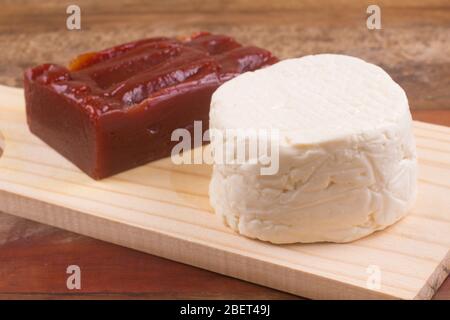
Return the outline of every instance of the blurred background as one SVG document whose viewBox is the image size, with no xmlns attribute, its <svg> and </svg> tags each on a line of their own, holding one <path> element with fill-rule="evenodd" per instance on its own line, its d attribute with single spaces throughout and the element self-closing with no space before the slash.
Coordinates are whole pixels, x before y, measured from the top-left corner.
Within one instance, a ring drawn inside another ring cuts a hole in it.
<svg viewBox="0 0 450 320">
<path fill-rule="evenodd" d="M 208 31 L 227 34 L 235 37 L 243 43 L 256 45 L 269 49 L 281 58 L 297 57 L 309 54 L 326 52 L 343 53 L 360 57 L 383 67 L 403 86 L 409 96 L 412 109 L 450 108 L 450 0 L 406 0 L 390 1 L 386 0 L 370 1 L 340 0 L 335 1 L 313 0 L 159 0 L 94 1 L 82 0 L 74 1 L 48 0 L 2 0 L 0 14 L 0 83 L 13 86 L 22 86 L 22 72 L 24 68 L 45 62 L 66 63 L 77 54 L 145 37 L 186 35 L 198 31 Z M 381 9 L 382 30 L 368 30 L 366 23 L 368 15 L 366 11 L 369 4 L 377 4 Z M 65 9 L 71 4 L 77 4 L 81 10 L 81 30 L 67 30 L 66 25 L 67 14 Z"/>
</svg>

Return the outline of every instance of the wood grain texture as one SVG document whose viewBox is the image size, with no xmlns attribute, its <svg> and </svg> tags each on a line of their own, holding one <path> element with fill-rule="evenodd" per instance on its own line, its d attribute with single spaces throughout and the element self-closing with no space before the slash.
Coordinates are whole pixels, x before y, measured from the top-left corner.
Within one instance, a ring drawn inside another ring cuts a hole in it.
<svg viewBox="0 0 450 320">
<path fill-rule="evenodd" d="M 418 122 L 414 125 L 420 158 L 420 190 L 417 204 L 409 216 L 387 230 L 349 244 L 324 244 L 276 246 L 238 236 L 223 226 L 211 212 L 207 196 L 210 168 L 205 165 L 174 166 L 169 160 L 158 161 L 99 182 L 85 176 L 55 152 L 29 133 L 25 123 L 22 91 L 2 87 L 0 106 L 0 127 L 5 137 L 5 151 L 0 160 L 0 207 L 6 212 L 128 247 L 288 292 L 313 298 L 387 298 L 430 299 L 447 276 L 450 260 L 450 202 L 448 198 L 450 175 L 450 129 Z M 367 275 L 366 270 L 369 265 L 378 265 L 382 273 L 382 286 L 378 291 L 366 288 Z"/>
<path fill-rule="evenodd" d="M 71 1 L 3 1 L 0 13 L 0 44 L 3 49 L 0 53 L 0 83 L 17 86 L 22 86 L 22 73 L 24 68 L 49 61 L 64 64 L 81 52 L 94 50 L 139 38 L 164 35 L 173 36 L 201 30 L 230 34 L 242 42 L 266 47 L 282 58 L 295 57 L 309 54 L 328 52 L 343 53 L 357 56 L 382 66 L 404 87 L 409 97 L 412 109 L 450 108 L 450 27 L 450 2 L 444 0 L 422 1 L 413 0 L 389 1 L 376 1 L 382 11 L 382 30 L 371 31 L 366 28 L 366 9 L 370 1 L 267 1 L 232 0 L 228 1 L 188 1 L 184 0 L 152 1 L 133 0 L 121 1 L 77 1 L 82 11 L 82 31 L 68 31 L 65 26 L 66 8 Z"/>
<path fill-rule="evenodd" d="M 76 234 L 2 213 L 0 220 L 0 299 L 60 299 L 64 298 L 89 299 L 178 299 L 218 298 L 225 299 L 294 299 L 290 295 L 185 265 Z M 82 287 L 80 291 L 71 291 L 66 288 L 66 267 L 72 264 L 80 265 L 82 272 Z"/>
<path fill-rule="evenodd" d="M 282 57 L 326 51 L 351 53 L 381 64 L 407 89 L 413 110 L 413 117 L 418 120 L 450 126 L 449 79 L 449 0 L 421 0 L 376 1 L 382 7 L 383 31 L 369 32 L 363 29 L 366 1 L 341 0 L 332 2 L 312 0 L 304 1 L 233 0 L 225 1 L 172 0 L 156 1 L 129 0 L 123 1 L 76 1 L 82 8 L 82 32 L 65 31 L 65 9 L 71 1 L 0 0 L 0 42 L 1 46 L 0 83 L 21 86 L 21 74 L 24 68 L 47 61 L 52 61 L 64 64 L 73 56 L 80 52 L 99 48 L 142 37 L 164 34 L 175 35 L 198 30 L 232 33 L 242 41 L 266 46 Z M 225 298 L 282 298 L 293 297 L 284 293 L 226 277 L 193 267 L 124 248 L 5 214 L 0 214 L 0 298 Z M 80 293 L 68 292 L 65 287 L 65 269 L 71 263 L 80 264 L 89 270 L 89 281 L 85 282 Z M 450 299 L 450 277 L 435 294 L 436 299 Z"/>
</svg>

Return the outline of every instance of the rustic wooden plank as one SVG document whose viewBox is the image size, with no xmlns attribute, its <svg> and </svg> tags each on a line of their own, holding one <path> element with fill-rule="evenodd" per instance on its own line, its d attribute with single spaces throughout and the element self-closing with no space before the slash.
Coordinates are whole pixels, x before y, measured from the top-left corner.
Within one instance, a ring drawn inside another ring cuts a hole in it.
<svg viewBox="0 0 450 320">
<path fill-rule="evenodd" d="M 366 27 L 366 10 L 368 2 L 357 2 L 345 0 L 332 3 L 321 1 L 248 1 L 242 0 L 226 1 L 153 1 L 144 5 L 142 1 L 132 0 L 123 5 L 120 1 L 97 2 L 79 1 L 82 11 L 82 30 L 74 32 L 65 30 L 65 2 L 54 1 L 38 2 L 22 1 L 20 6 L 16 1 L 7 2 L 0 11 L 0 46 L 9 49 L 0 51 L 0 83 L 21 86 L 23 69 L 47 61 L 65 64 L 76 54 L 143 37 L 163 35 L 179 35 L 201 30 L 231 34 L 244 43 L 250 43 L 268 48 L 282 58 L 325 52 L 343 53 L 357 56 L 382 66 L 404 87 L 409 97 L 412 109 L 450 108 L 450 45 L 450 7 L 447 0 L 426 1 L 377 1 L 382 10 L 382 31 L 369 31 Z"/>
<path fill-rule="evenodd" d="M 365 7 L 368 3 L 343 0 L 331 3 L 322 1 L 248 1 L 244 0 L 218 1 L 197 1 L 175 0 L 146 2 L 144 6 L 140 0 L 127 0 L 124 6 L 121 1 L 95 2 L 84 0 L 77 1 L 83 11 L 83 30 L 79 32 L 69 32 L 64 29 L 66 3 L 55 0 L 40 2 L 25 0 L 7 0 L 2 2 L 0 13 L 0 42 L 2 46 L 0 70 L 0 83 L 21 86 L 21 71 L 26 67 L 48 61 L 65 64 L 69 58 L 80 52 L 100 48 L 136 38 L 160 34 L 176 35 L 198 30 L 207 30 L 232 34 L 242 41 L 267 47 L 275 52 L 282 58 L 326 51 L 353 54 L 383 65 L 406 90 L 413 109 L 450 108 L 448 91 L 449 83 L 449 4 L 447 0 L 433 0 L 429 1 L 409 0 L 393 1 L 381 0 L 376 3 L 382 7 L 383 30 L 379 32 L 368 32 L 364 27 Z M 14 247 L 7 263 L 0 266 L 9 266 L 12 271 L 17 263 L 42 265 L 42 260 L 37 257 L 32 262 L 22 250 L 39 251 L 42 256 L 58 242 L 58 246 L 70 246 L 64 254 L 69 261 L 83 251 L 85 238 L 68 236 L 66 240 L 60 240 L 61 235 L 70 233 L 45 226 L 37 227 L 35 223 L 14 217 L 13 219 L 36 228 L 34 237 L 17 238 L 12 243 L 24 240 L 27 245 Z M 65 293 L 49 294 L 44 283 L 54 281 L 55 275 L 46 273 L 46 269 L 57 264 L 60 258 L 56 257 L 48 260 L 46 268 L 33 268 L 33 278 L 26 273 L 8 273 L 7 279 L 12 279 L 9 287 L 2 286 L 4 277 L 0 277 L 0 287 L 7 288 L 7 292 L 20 291 L 19 298 L 63 298 Z M 111 287 L 124 290 L 123 294 L 111 295 L 98 293 L 97 297 L 130 297 L 127 292 L 154 292 L 152 284 L 147 282 L 144 289 L 128 288 L 126 282 L 121 283 L 119 279 L 127 275 L 127 267 L 136 265 L 127 257 L 135 251 L 123 250 L 117 255 L 101 255 L 103 259 L 89 266 L 95 275 L 101 273 L 105 265 L 123 265 L 120 271 L 109 270 Z M 413 110 L 413 118 L 450 126 L 450 114 L 443 110 Z M 199 292 L 192 286 L 192 297 L 221 297 L 213 288 L 205 288 L 197 285 Z M 45 292 L 27 295 L 27 281 L 32 281 L 35 277 L 41 281 Z M 184 285 L 174 282 L 171 291 L 159 291 L 155 297 L 190 297 L 190 293 L 177 295 L 177 287 Z M 449 298 L 450 280 L 447 280 L 437 293 L 436 298 Z M 427 165 L 425 172 L 436 180 L 442 179 L 442 172 Z M 223 298 L 228 298 L 238 291 L 246 298 L 243 288 L 223 290 Z M 90 239 L 93 244 L 89 251 L 105 250 L 99 241 Z M 195 268 L 184 265 L 182 272 L 188 279 Z M 270 289 L 260 288 L 258 292 L 267 292 L 267 298 L 275 298 Z M 160 268 L 169 270 L 175 262 L 163 260 L 165 264 Z M 0 231 L 0 243 L 9 235 Z M 143 293 L 141 297 L 152 298 L 153 293 Z M 2 293 L 0 298 L 8 298 L 10 293 Z M 151 187 L 144 186 L 141 194 Z M 140 274 L 137 279 L 145 278 L 145 274 Z M 6 244 L 0 247 L 0 251 L 5 248 Z M 152 266 L 152 261 L 148 261 L 148 266 Z M 210 275 L 217 278 L 222 276 Z"/>
<path fill-rule="evenodd" d="M 291 299 L 293 296 L 276 291 L 212 273 L 207 271 L 117 246 L 34 222 L 5 214 L 0 214 L 0 256 L 2 257 L 0 267 L 0 299 L 148 299 L 179 299 L 204 298 L 233 299 Z M 65 288 L 65 268 L 71 264 L 77 264 L 90 272 L 86 280 L 83 272 L 83 284 L 81 292 L 73 293 Z M 450 279 L 447 279 L 435 295 L 434 299 L 450 299 Z M 47 257 L 44 262 L 42 256 Z"/>
<path fill-rule="evenodd" d="M 9 213 L 135 249 L 292 293 L 314 298 L 430 298 L 448 274 L 450 239 L 449 199 L 446 195 L 450 189 L 446 176 L 450 167 L 450 152 L 440 140 L 450 138 L 450 128 L 418 123 L 415 127 L 418 138 L 420 163 L 432 168 L 420 176 L 420 193 L 417 205 L 409 216 L 387 230 L 350 244 L 323 244 L 276 246 L 238 236 L 219 223 L 209 207 L 207 196 L 209 169 L 190 171 L 190 166 L 175 171 L 167 158 L 104 180 L 95 182 L 81 173 L 54 151 L 27 132 L 24 114 L 24 104 L 21 89 L 0 88 L 0 126 L 5 137 L 5 150 L 0 161 L 0 187 L 1 209 Z M 370 265 L 378 265 L 382 271 L 382 286 L 378 291 L 366 287 L 366 268 Z"/>
<path fill-rule="evenodd" d="M 135 298 L 139 299 L 196 298 L 231 298 L 292 299 L 290 295 L 189 266 L 100 241 L 5 214 L 0 214 L 0 298 L 78 298 Z M 78 264 L 82 269 L 82 290 L 74 292 L 66 289 L 66 267 L 72 264 Z"/>
</svg>

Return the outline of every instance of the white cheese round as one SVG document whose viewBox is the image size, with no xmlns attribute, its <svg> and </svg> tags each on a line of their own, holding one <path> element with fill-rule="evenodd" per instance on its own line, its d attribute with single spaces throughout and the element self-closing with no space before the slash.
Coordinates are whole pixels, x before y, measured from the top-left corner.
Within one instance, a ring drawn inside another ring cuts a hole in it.
<svg viewBox="0 0 450 320">
<path fill-rule="evenodd" d="M 354 57 L 330 54 L 321 54 L 283 61 L 261 70 L 245 73 L 225 83 L 213 94 L 210 113 L 210 128 L 223 132 L 228 129 L 279 129 L 279 171 L 273 175 L 261 175 L 261 162 L 234 163 L 214 164 L 209 193 L 212 206 L 227 225 L 242 235 L 276 243 L 315 242 L 323 241 L 346 242 L 354 240 L 391 225 L 407 214 L 413 204 L 416 194 L 417 166 L 415 144 L 412 132 L 412 121 L 407 98 L 401 87 L 381 68 Z M 211 146 L 213 151 L 220 146 L 212 141 Z"/>
</svg>

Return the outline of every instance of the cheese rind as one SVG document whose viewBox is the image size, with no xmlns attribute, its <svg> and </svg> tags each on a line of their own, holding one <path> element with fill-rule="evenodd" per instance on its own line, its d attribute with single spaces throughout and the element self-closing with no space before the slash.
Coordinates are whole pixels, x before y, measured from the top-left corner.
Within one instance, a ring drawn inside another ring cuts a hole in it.
<svg viewBox="0 0 450 320">
<path fill-rule="evenodd" d="M 243 74 L 221 86 L 212 97 L 210 116 L 210 128 L 215 130 L 272 128 L 280 130 L 279 171 L 274 175 L 260 175 L 261 163 L 236 163 L 214 164 L 212 179 L 210 185 L 210 201 L 217 214 L 233 229 L 242 235 L 276 243 L 313 242 L 325 241 L 346 242 L 354 240 L 391 225 L 406 215 L 413 205 L 416 194 L 417 167 L 415 143 L 412 132 L 412 121 L 405 92 L 380 68 L 353 57 L 325 54 L 283 61 L 264 69 Z M 212 142 L 212 149 L 218 147 Z"/>
</svg>

